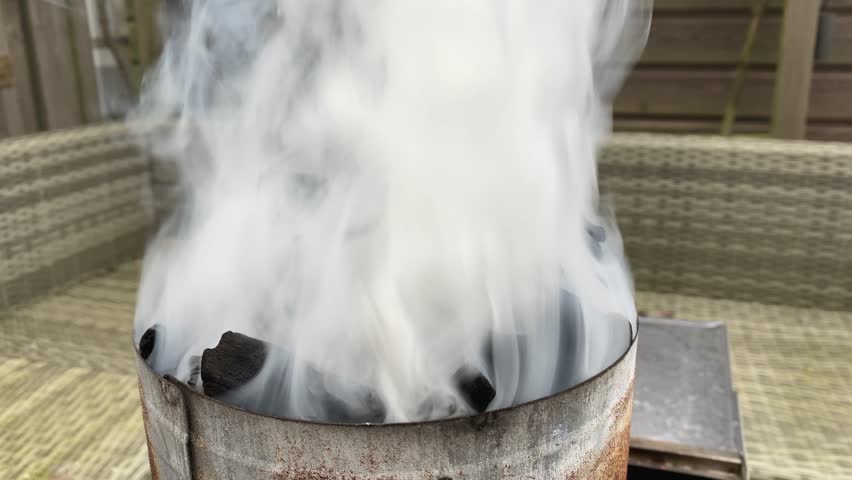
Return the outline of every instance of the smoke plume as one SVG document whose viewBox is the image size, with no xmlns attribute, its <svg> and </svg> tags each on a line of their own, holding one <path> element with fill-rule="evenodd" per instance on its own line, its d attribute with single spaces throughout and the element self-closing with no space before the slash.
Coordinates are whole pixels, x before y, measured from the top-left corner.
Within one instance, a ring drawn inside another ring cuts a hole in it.
<svg viewBox="0 0 852 480">
<path fill-rule="evenodd" d="M 130 124 L 145 131 L 146 144 L 160 160 L 176 163 L 180 204 L 150 245 L 145 260 L 136 316 L 136 339 L 151 325 L 158 324 L 157 344 L 149 360 L 157 372 L 187 379 L 192 360 L 231 329 L 274 345 L 261 374 L 228 400 L 268 414 L 328 421 L 332 407 L 365 412 L 373 401 L 383 405 L 382 422 L 402 422 L 469 413 L 452 379 L 460 367 L 479 369 L 497 389 L 491 410 L 549 395 L 602 371 L 626 350 L 635 317 L 631 282 L 612 217 L 603 213 L 597 193 L 596 154 L 610 132 L 609 102 L 644 43 L 649 17 L 645 2 L 625 0 L 287 0 L 276 1 L 198 0 L 179 2 L 169 16 L 168 41 L 157 67 L 146 77 L 140 105 Z"/>
</svg>

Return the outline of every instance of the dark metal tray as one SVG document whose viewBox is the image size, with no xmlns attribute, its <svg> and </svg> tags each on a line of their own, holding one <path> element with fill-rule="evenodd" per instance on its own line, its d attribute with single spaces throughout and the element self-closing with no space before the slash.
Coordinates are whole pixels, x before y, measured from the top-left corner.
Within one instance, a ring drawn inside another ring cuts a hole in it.
<svg viewBox="0 0 852 480">
<path fill-rule="evenodd" d="M 639 322 L 639 339 L 630 448 L 630 466 L 692 475 L 701 478 L 726 480 L 747 478 L 747 472 L 738 404 L 732 381 L 726 328 L 721 322 L 703 322 L 668 319 L 641 318 Z"/>
</svg>

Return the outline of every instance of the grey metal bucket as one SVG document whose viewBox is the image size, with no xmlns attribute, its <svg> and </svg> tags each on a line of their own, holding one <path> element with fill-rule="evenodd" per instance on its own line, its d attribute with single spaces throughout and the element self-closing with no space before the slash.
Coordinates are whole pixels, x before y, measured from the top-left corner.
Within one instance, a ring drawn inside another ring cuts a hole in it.
<svg viewBox="0 0 852 480">
<path fill-rule="evenodd" d="M 634 337 L 627 351 L 603 372 L 563 392 L 517 406 L 468 417 L 416 423 L 369 425 L 346 425 L 319 423 L 258 415 L 201 395 L 175 380 L 158 376 L 137 353 L 137 367 L 153 479 L 397 480 L 596 479 L 626 479 L 637 341 Z"/>
</svg>

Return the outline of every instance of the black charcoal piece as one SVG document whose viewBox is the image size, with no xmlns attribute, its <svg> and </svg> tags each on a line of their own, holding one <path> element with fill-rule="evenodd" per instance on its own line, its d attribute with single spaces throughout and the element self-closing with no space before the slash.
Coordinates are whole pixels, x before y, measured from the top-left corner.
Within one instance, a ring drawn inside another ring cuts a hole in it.
<svg viewBox="0 0 852 480">
<path fill-rule="evenodd" d="M 214 348 L 204 350 L 201 360 L 200 371 L 204 393 L 209 396 L 214 397 L 239 387 L 256 377 L 262 368 L 266 359 L 268 348 L 267 343 L 242 334 L 229 331 L 223 334 L 218 345 Z"/>
<path fill-rule="evenodd" d="M 156 329 L 157 329 L 156 325 L 149 328 L 144 332 L 139 341 L 139 353 L 143 359 L 147 359 L 153 351 L 155 346 L 156 336 Z"/>
<path fill-rule="evenodd" d="M 461 368 L 454 376 L 455 382 L 458 389 L 465 401 L 476 411 L 480 413 L 486 411 L 496 395 L 496 391 L 488 379 L 478 371 L 470 368 Z"/>
<path fill-rule="evenodd" d="M 218 345 L 214 348 L 204 350 L 200 364 L 200 376 L 204 393 L 212 397 L 220 396 L 247 383 L 257 376 L 273 348 L 275 357 L 283 359 L 281 367 L 285 370 L 289 368 L 290 356 L 286 351 L 272 346 L 262 341 L 242 334 L 229 331 L 223 334 Z M 340 380 L 325 372 L 321 372 L 312 366 L 307 366 L 305 374 L 306 381 L 301 387 L 307 389 L 311 398 L 311 403 L 320 407 L 321 416 L 317 420 L 336 423 L 382 423 L 386 416 L 386 409 L 378 395 L 367 387 L 363 387 L 354 396 L 354 400 L 347 402 L 337 398 L 326 390 L 325 384 L 338 384 Z M 281 415 L 280 404 L 270 405 L 262 400 L 258 402 L 241 403 L 239 406 L 270 415 Z M 225 396 L 226 401 L 239 401 Z M 283 373 L 277 377 L 284 377 Z"/>
<path fill-rule="evenodd" d="M 190 366 L 191 364 L 190 370 L 189 377 L 186 383 L 190 386 L 193 387 L 197 385 L 200 378 L 201 364 L 201 356 L 191 356 L 189 360 Z"/>
</svg>

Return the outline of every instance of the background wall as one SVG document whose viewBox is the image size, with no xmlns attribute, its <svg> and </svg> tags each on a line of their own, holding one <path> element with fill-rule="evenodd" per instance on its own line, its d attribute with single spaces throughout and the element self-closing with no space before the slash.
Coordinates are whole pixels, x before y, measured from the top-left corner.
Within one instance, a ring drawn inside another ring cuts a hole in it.
<svg viewBox="0 0 852 480">
<path fill-rule="evenodd" d="M 751 18 L 752 0 L 656 0 L 650 37 L 641 61 L 628 80 L 614 106 L 616 128 L 620 130 L 717 133 L 734 76 L 734 72 Z M 822 8 L 824 24 L 824 41 L 819 50 L 823 55 L 816 60 L 812 83 L 807 138 L 852 141 L 852 0 L 824 0 Z M 770 0 L 758 30 L 750 65 L 738 103 L 735 133 L 768 133 L 774 89 L 775 69 L 780 41 L 782 13 L 780 0 Z"/>
<path fill-rule="evenodd" d="M 0 0 L 0 62 L 8 65 L 4 82 L 0 82 L 0 136 L 17 135 L 42 130 L 64 128 L 98 121 L 102 118 L 92 51 L 92 44 L 84 0 Z"/>
<path fill-rule="evenodd" d="M 99 122 L 107 118 L 120 118 L 134 102 L 134 94 L 144 70 L 151 62 L 158 45 L 154 38 L 156 30 L 154 18 L 160 0 L 0 0 L 0 138 L 46 130 L 58 129 Z M 103 25 L 110 34 L 105 36 Z"/>
<path fill-rule="evenodd" d="M 144 67 L 152 62 L 156 49 L 154 12 L 161 0 L 0 0 L 0 137 L 85 124 L 121 116 L 130 106 Z M 656 0 L 651 34 L 644 55 L 614 104 L 616 130 L 695 133 L 718 133 L 751 16 L 752 0 Z M 852 0 L 823 0 L 821 42 L 812 80 L 807 138 L 852 141 Z M 769 132 L 782 20 L 782 0 L 770 0 L 761 21 L 738 105 L 734 133 L 761 134 Z M 111 35 L 102 36 L 99 7 L 103 7 Z"/>
</svg>

